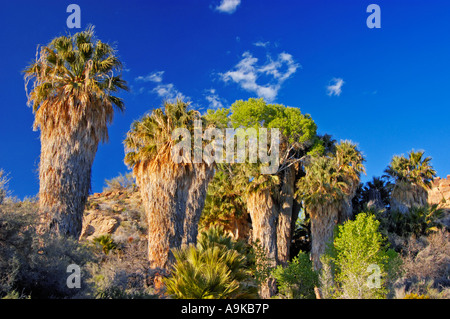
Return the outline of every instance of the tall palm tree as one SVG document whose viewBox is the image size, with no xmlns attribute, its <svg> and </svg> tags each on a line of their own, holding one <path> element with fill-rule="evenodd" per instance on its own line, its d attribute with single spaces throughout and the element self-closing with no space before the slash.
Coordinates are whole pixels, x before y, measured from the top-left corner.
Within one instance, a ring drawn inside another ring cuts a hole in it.
<svg viewBox="0 0 450 319">
<path fill-rule="evenodd" d="M 433 178 L 436 177 L 436 172 L 432 167 L 431 162 L 431 158 L 424 156 L 425 151 L 415 151 L 413 150 L 408 153 L 408 158 L 402 155 L 393 157 L 390 164 L 384 172 L 392 179 L 395 184 L 391 194 L 391 210 L 397 210 L 403 213 L 405 213 L 415 206 L 423 206 L 427 205 L 428 194 L 427 189 L 429 189 Z"/>
<path fill-rule="evenodd" d="M 339 222 L 342 223 L 352 218 L 353 216 L 353 208 L 352 201 L 355 196 L 360 183 L 360 179 L 361 173 L 365 173 L 365 168 L 363 164 L 365 160 L 361 152 L 357 148 L 355 144 L 349 141 L 342 141 L 335 147 L 335 155 L 337 162 L 338 170 L 342 172 L 348 185 L 348 191 L 342 202 L 339 214 Z"/>
<path fill-rule="evenodd" d="M 172 159 L 172 148 L 179 141 L 172 139 L 172 131 L 177 128 L 186 128 L 192 133 L 194 129 L 194 121 L 201 120 L 200 112 L 188 109 L 188 104 L 179 100 L 174 103 L 166 102 L 163 108 L 153 110 L 151 114 L 144 116 L 141 120 L 134 122 L 124 142 L 126 154 L 125 163 L 132 168 L 140 190 L 148 220 L 148 256 L 151 267 L 159 269 L 163 272 L 169 269 L 174 260 L 171 249 L 197 242 L 198 225 L 204 205 L 208 183 L 213 176 L 213 166 L 205 163 L 194 163 L 187 160 L 176 164 Z"/>
<path fill-rule="evenodd" d="M 34 130 L 40 129 L 41 151 L 39 169 L 40 186 L 39 195 L 39 206 L 48 231 L 56 234 L 78 238 L 82 227 L 82 216 L 91 184 L 91 169 L 99 142 L 108 140 L 108 125 L 112 120 L 115 109 L 123 112 L 124 106 L 123 100 L 113 94 L 122 89 L 127 91 L 127 86 L 120 74 L 122 67 L 115 50 L 109 45 L 95 38 L 93 26 L 85 31 L 71 35 L 57 37 L 37 52 L 36 60 L 24 70 L 28 101 L 28 105 L 32 106 L 35 115 Z M 33 85 L 28 93 L 30 80 Z"/>
<path fill-rule="evenodd" d="M 311 159 L 311 162 L 307 165 L 305 177 L 299 180 L 297 185 L 298 189 L 296 194 L 303 202 L 310 215 L 311 225 L 311 233 L 312 241 L 311 252 L 314 268 L 317 270 L 321 269 L 321 263 L 320 258 L 325 251 L 327 244 L 332 240 L 335 227 L 339 220 L 339 211 L 343 200 L 349 192 L 351 185 L 346 179 L 342 169 L 339 169 L 338 160 L 334 157 L 318 157 Z"/>
</svg>

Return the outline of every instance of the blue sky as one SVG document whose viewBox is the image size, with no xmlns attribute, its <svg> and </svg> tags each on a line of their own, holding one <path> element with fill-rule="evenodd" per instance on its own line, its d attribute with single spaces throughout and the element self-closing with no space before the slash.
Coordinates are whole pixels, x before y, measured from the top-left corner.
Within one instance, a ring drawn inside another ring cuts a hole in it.
<svg viewBox="0 0 450 319">
<path fill-rule="evenodd" d="M 110 142 L 99 146 L 92 173 L 92 192 L 101 192 L 105 180 L 128 171 L 123 163 L 124 151 L 122 142 L 132 122 L 153 108 L 160 107 L 164 98 L 184 97 L 200 110 L 233 104 L 234 100 L 261 96 L 270 101 L 300 108 L 303 113 L 309 113 L 318 125 L 319 134 L 328 133 L 338 140 L 349 139 L 358 143 L 366 158 L 367 180 L 381 175 L 394 154 L 405 154 L 412 149 L 425 150 L 440 177 L 450 174 L 450 95 L 450 0 L 421 1 L 415 0 L 307 0 L 290 1 L 236 0 L 62 1 L 10 1 L 1 3 L 0 18 L 2 25 L 0 36 L 2 42 L 0 78 L 0 167 L 11 174 L 10 189 L 20 198 L 37 194 L 39 189 L 38 170 L 40 148 L 39 133 L 32 130 L 33 113 L 26 103 L 22 71 L 35 56 L 37 44 L 46 44 L 54 37 L 66 33 L 67 6 L 73 2 L 81 7 L 81 25 L 83 29 L 89 24 L 95 25 L 97 38 L 115 45 L 125 66 L 124 77 L 132 88 L 131 92 L 122 95 L 126 104 L 126 113 L 116 115 L 110 130 Z M 373 2 L 381 8 L 381 29 L 371 29 L 366 26 L 367 6 Z"/>
</svg>

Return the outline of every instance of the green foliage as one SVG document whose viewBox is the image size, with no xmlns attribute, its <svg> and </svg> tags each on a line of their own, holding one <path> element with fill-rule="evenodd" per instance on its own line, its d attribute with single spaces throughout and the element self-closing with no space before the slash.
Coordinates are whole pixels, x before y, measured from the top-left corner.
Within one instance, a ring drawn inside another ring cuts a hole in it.
<svg viewBox="0 0 450 319">
<path fill-rule="evenodd" d="M 272 275 L 274 261 L 268 257 L 266 252 L 258 240 L 255 242 L 253 242 L 248 256 L 250 262 L 249 262 L 252 275 L 258 286 L 266 282 Z"/>
<path fill-rule="evenodd" d="M 386 236 L 390 233 L 394 233 L 399 236 L 403 237 L 407 237 L 414 235 L 418 237 L 427 235 L 438 230 L 442 226 L 437 222 L 444 215 L 444 210 L 440 208 L 435 203 L 434 205 L 418 206 L 413 207 L 405 213 L 397 211 L 388 211 L 376 215 L 380 222 L 380 229 Z"/>
<path fill-rule="evenodd" d="M 230 117 L 231 123 L 234 128 L 244 127 L 245 128 L 258 128 L 262 127 L 269 128 L 279 128 L 282 138 L 289 144 L 293 144 L 298 148 L 306 146 L 311 146 L 316 136 L 317 127 L 309 114 L 302 114 L 299 108 L 289 107 L 279 104 L 267 104 L 262 98 L 258 99 L 251 98 L 247 101 L 239 100 L 234 103 L 231 107 L 231 113 Z"/>
<path fill-rule="evenodd" d="M 93 242 L 99 245 L 100 245 L 101 248 L 104 254 L 106 255 L 113 250 L 117 249 L 117 245 L 112 238 L 110 234 L 106 234 L 108 235 L 102 235 L 93 239 Z"/>
<path fill-rule="evenodd" d="M 174 103 L 165 102 L 163 108 L 154 109 L 151 113 L 146 115 L 140 120 L 134 122 L 124 141 L 126 155 L 125 156 L 125 163 L 130 167 L 136 168 L 140 164 L 145 164 L 158 159 L 162 161 L 167 160 L 167 156 L 170 156 L 172 146 L 174 146 L 176 141 L 172 139 L 172 131 L 178 128 L 186 128 L 193 134 L 195 120 L 201 120 L 200 112 L 188 109 L 189 104 L 179 100 Z M 191 156 L 191 154 L 185 154 L 185 156 Z"/>
<path fill-rule="evenodd" d="M 436 175 L 436 171 L 431 166 L 431 157 L 424 157 L 424 151 L 416 151 L 413 150 L 408 153 L 408 157 L 402 156 L 394 156 L 385 172 L 389 177 L 393 179 L 396 184 L 406 183 L 421 186 L 428 189 L 432 180 Z"/>
<path fill-rule="evenodd" d="M 375 196 L 379 196 L 381 207 L 378 207 L 382 210 L 386 210 L 389 205 L 390 201 L 391 192 L 393 188 L 393 184 L 385 177 L 373 177 L 373 179 L 364 184 L 361 183 L 352 202 L 353 202 L 353 208 L 355 215 L 367 209 L 367 205 L 372 199 L 372 201 L 376 199 Z M 376 204 L 373 201 L 372 204 Z"/>
<path fill-rule="evenodd" d="M 234 170 L 230 165 L 226 169 L 222 163 L 218 165 L 224 169 L 218 170 L 214 176 L 208 187 L 204 208 L 202 212 L 200 223 L 200 227 L 207 227 L 210 225 L 220 225 L 225 226 L 233 220 L 239 219 L 247 213 L 244 199 L 241 195 L 241 191 L 237 185 L 236 179 L 229 170 Z"/>
<path fill-rule="evenodd" d="M 222 228 L 218 227 L 213 227 L 201 234 L 197 246 L 191 245 L 183 249 L 177 249 L 173 250 L 176 261 L 173 267 L 172 276 L 164 280 L 165 282 L 168 294 L 175 298 L 184 299 L 188 298 L 197 299 L 220 299 L 243 298 L 256 298 L 256 289 L 247 266 L 248 262 L 243 252 L 244 247 L 242 243 L 236 242 L 224 233 Z"/>
<path fill-rule="evenodd" d="M 388 292 L 388 279 L 392 281 L 398 269 L 397 256 L 395 252 L 386 248 L 385 240 L 380 232 L 378 231 L 379 223 L 372 214 L 359 213 L 354 221 L 348 221 L 342 225 L 339 224 L 332 247 L 331 245 L 321 262 L 331 268 L 331 273 L 333 277 L 334 287 L 334 298 L 355 298 L 362 299 L 385 298 Z M 379 279 L 379 287 L 371 287 L 372 279 Z M 376 267 L 379 272 L 377 277 L 377 272 L 370 267 Z"/>
<path fill-rule="evenodd" d="M 345 191 L 348 186 L 341 173 L 337 168 L 337 163 L 335 158 L 325 157 L 321 157 L 317 158 L 314 158 L 306 168 L 306 176 L 298 181 L 296 195 L 308 206 L 322 205 L 326 203 L 332 203 L 340 201 L 345 195 Z"/>
<path fill-rule="evenodd" d="M 272 273 L 277 282 L 279 293 L 283 298 L 294 299 L 315 299 L 314 287 L 318 286 L 319 282 L 318 273 L 313 270 L 312 262 L 309 258 L 308 254 L 301 252 L 285 267 L 280 265 L 276 267 Z"/>
<path fill-rule="evenodd" d="M 206 114 L 203 116 L 208 126 L 213 126 L 218 128 L 221 129 L 229 127 L 229 117 L 230 110 L 226 108 L 222 108 L 220 109 L 214 110 L 208 109 Z"/>
<path fill-rule="evenodd" d="M 323 205 L 326 203 L 334 203 L 339 202 L 346 196 L 350 195 L 351 191 L 354 186 L 359 184 L 360 174 L 366 171 L 363 163 L 365 160 L 361 152 L 358 150 L 356 145 L 348 141 L 342 141 L 333 148 L 334 153 L 329 153 L 325 156 L 316 157 L 312 157 L 306 167 L 306 176 L 298 181 L 297 186 L 298 189 L 296 193 L 297 197 L 304 201 L 307 206 Z M 328 148 L 331 148 L 329 144 Z"/>
</svg>

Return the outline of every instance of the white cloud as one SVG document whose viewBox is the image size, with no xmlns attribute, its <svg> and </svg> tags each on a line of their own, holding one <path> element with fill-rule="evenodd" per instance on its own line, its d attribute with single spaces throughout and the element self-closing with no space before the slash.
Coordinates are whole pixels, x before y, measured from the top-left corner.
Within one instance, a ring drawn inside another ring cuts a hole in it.
<svg viewBox="0 0 450 319">
<path fill-rule="evenodd" d="M 327 94 L 330 96 L 334 95 L 336 96 L 340 96 L 342 89 L 343 84 L 345 83 L 342 78 L 333 78 L 331 81 L 330 85 L 327 86 Z M 332 83 L 334 84 L 331 84 Z"/>
<path fill-rule="evenodd" d="M 215 89 L 208 89 L 210 90 L 206 90 L 205 98 L 209 103 L 209 108 L 214 109 L 224 108 L 224 103 L 226 103 L 226 101 L 224 99 L 220 98 Z"/>
<path fill-rule="evenodd" d="M 164 71 L 156 71 L 144 76 L 139 76 L 135 78 L 135 81 L 148 82 L 153 82 L 158 83 L 162 82 L 162 77 L 164 73 Z"/>
<path fill-rule="evenodd" d="M 263 65 L 258 65 L 258 59 L 254 57 L 251 53 L 247 51 L 242 56 L 242 60 L 231 70 L 220 75 L 223 81 L 227 82 L 231 81 L 240 85 L 242 89 L 252 92 L 270 102 L 275 99 L 282 84 L 296 72 L 300 65 L 294 61 L 292 55 L 285 53 L 279 54 L 276 60 L 272 60 L 268 55 L 268 62 Z M 262 84 L 256 83 L 263 75 L 268 79 L 268 83 Z"/>
<path fill-rule="evenodd" d="M 268 46 L 271 43 L 268 41 L 264 42 L 262 41 L 258 41 L 252 44 L 258 47 L 264 47 L 264 48 Z"/>
<path fill-rule="evenodd" d="M 190 99 L 175 88 L 174 84 L 170 83 L 166 84 L 161 83 L 151 90 L 151 92 L 156 94 L 160 97 L 170 102 L 174 102 L 178 99 L 180 99 L 184 101 L 189 101 Z"/>
<path fill-rule="evenodd" d="M 216 10 L 221 12 L 230 14 L 234 13 L 241 2 L 241 0 L 221 0 L 221 1 L 220 5 L 216 6 L 215 9 Z"/>
<path fill-rule="evenodd" d="M 163 83 L 163 79 L 164 71 L 156 71 L 144 76 L 139 76 L 135 78 L 135 82 L 148 82 L 156 84 L 154 88 L 148 91 L 149 92 L 157 95 L 163 99 L 172 102 L 176 101 L 178 98 L 184 101 L 188 101 L 191 99 L 183 94 L 177 90 L 173 83 Z M 145 87 L 141 87 L 136 91 L 141 94 L 149 89 Z"/>
</svg>

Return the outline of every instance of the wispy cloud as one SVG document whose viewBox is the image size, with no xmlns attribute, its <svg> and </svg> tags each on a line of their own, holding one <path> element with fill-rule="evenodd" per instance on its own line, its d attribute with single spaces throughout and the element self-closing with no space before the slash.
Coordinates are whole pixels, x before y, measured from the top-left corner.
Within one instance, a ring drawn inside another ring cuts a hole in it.
<svg viewBox="0 0 450 319">
<path fill-rule="evenodd" d="M 224 103 L 226 103 L 226 101 L 222 98 L 220 98 L 215 89 L 211 89 L 207 90 L 204 91 L 206 91 L 205 95 L 205 99 L 207 100 L 209 104 L 209 108 L 214 109 L 224 108 Z"/>
<path fill-rule="evenodd" d="M 217 10 L 217 11 L 230 14 L 234 13 L 241 2 L 241 0 L 221 0 L 220 4 L 214 8 Z"/>
<path fill-rule="evenodd" d="M 186 96 L 178 90 L 176 88 L 174 84 L 170 83 L 163 83 L 163 79 L 164 71 L 156 71 L 144 76 L 139 76 L 135 78 L 136 82 L 148 82 L 156 84 L 156 86 L 149 90 L 149 89 L 145 87 L 141 87 L 136 91 L 140 94 L 146 91 L 157 95 L 163 99 L 172 102 L 176 101 L 178 98 L 184 101 L 188 101 L 191 99 L 187 96 Z"/>
<path fill-rule="evenodd" d="M 268 41 L 264 42 L 262 41 L 259 41 L 255 42 L 252 44 L 258 47 L 264 47 L 264 48 L 268 46 L 271 43 Z"/>
<path fill-rule="evenodd" d="M 330 82 L 330 83 L 327 87 L 327 95 L 331 96 L 335 95 L 336 96 L 340 96 L 342 89 L 343 84 L 345 83 L 342 78 L 333 78 Z"/>
<path fill-rule="evenodd" d="M 135 78 L 135 81 L 148 82 L 153 82 L 158 83 L 162 82 L 162 78 L 164 73 L 164 71 L 156 71 L 144 76 L 139 76 Z"/>
<path fill-rule="evenodd" d="M 178 99 L 180 99 L 184 101 L 189 101 L 190 99 L 175 88 L 174 84 L 170 83 L 166 84 L 160 84 L 155 87 L 151 92 L 156 94 L 163 99 L 168 101 L 170 102 L 174 102 Z"/>
<path fill-rule="evenodd" d="M 268 61 L 262 65 L 258 65 L 258 59 L 254 57 L 251 53 L 247 51 L 242 56 L 242 60 L 231 70 L 220 74 L 221 78 L 224 82 L 233 82 L 238 84 L 244 90 L 254 93 L 259 97 L 261 97 L 268 101 L 273 101 L 277 96 L 282 84 L 296 72 L 300 65 L 294 61 L 292 55 L 285 53 L 280 53 L 275 61 L 268 55 Z M 257 83 L 261 81 L 261 77 L 265 77 L 266 83 Z"/>
</svg>

